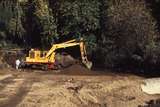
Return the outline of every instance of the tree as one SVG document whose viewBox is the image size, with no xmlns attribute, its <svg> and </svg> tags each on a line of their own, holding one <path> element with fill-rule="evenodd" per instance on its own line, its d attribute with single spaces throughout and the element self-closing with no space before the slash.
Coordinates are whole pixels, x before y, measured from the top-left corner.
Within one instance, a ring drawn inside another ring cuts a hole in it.
<svg viewBox="0 0 160 107">
<path fill-rule="evenodd" d="M 96 39 L 98 38 L 100 27 L 100 2 L 97 0 L 61 0 L 60 2 L 59 11 L 58 24 L 59 24 L 58 28 L 59 33 L 61 36 L 61 40 L 75 38 L 83 37 L 86 40 L 88 49 L 89 51 L 87 52 L 91 53 L 96 47 Z"/>
<path fill-rule="evenodd" d="M 24 8 L 26 17 L 25 24 L 26 27 L 25 27 L 27 31 L 29 36 L 27 38 L 28 44 L 33 47 L 38 47 L 40 46 L 42 48 L 49 47 L 52 43 L 53 45 L 54 40 L 57 36 L 57 30 L 55 20 L 52 14 L 52 10 L 49 8 L 49 4 L 48 1 L 44 0 L 29 0 Z"/>
<path fill-rule="evenodd" d="M 138 60 L 138 62 L 143 61 L 143 62 L 150 59 L 153 55 L 153 49 L 156 47 L 155 42 L 156 39 L 158 34 L 156 29 L 157 29 L 155 20 L 151 15 L 150 11 L 146 7 L 146 5 L 144 1 L 134 0 L 109 0 L 107 3 L 107 9 L 104 10 L 104 15 L 106 16 L 105 25 L 105 31 L 106 31 L 103 36 L 103 42 L 102 46 L 105 46 L 104 51 L 105 49 L 106 57 L 106 66 L 113 66 L 118 65 L 123 63 L 128 64 L 134 60 Z M 130 60 L 132 61 L 127 61 Z"/>
<path fill-rule="evenodd" d="M 18 0 L 14 0 L 8 1 L 2 0 L 0 4 L 0 12 L 1 10 L 0 19 L 0 31 L 1 31 L 5 32 L 2 34 L 6 33 L 4 34 L 7 36 L 2 38 L 8 39 L 13 42 L 16 43 L 23 44 L 23 37 L 25 32 L 25 28 L 24 30 L 21 20 L 21 19 L 23 15 L 22 10 L 19 4 L 19 1 Z"/>
</svg>

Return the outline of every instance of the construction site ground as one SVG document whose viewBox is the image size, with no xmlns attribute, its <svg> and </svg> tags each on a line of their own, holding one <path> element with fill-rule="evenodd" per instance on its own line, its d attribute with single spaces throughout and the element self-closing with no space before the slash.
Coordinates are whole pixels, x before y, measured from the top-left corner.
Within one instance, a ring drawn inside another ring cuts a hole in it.
<svg viewBox="0 0 160 107">
<path fill-rule="evenodd" d="M 50 71 L 32 70 L 16 70 L 13 68 L 0 68 L 0 107 L 137 107 L 140 105 L 146 105 L 150 100 L 159 99 L 160 95 L 149 95 L 143 92 L 140 86 L 145 78 L 145 77 L 127 73 L 120 73 L 112 72 L 108 70 L 104 71 L 90 71 L 79 65 L 75 65 L 68 68 L 61 70 Z"/>
</svg>

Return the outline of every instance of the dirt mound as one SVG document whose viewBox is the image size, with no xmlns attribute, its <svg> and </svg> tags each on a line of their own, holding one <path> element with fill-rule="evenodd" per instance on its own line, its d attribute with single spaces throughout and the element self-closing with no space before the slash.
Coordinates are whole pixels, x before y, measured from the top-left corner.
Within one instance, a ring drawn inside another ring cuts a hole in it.
<svg viewBox="0 0 160 107">
<path fill-rule="evenodd" d="M 100 75 L 98 76 L 103 75 L 114 75 L 115 73 L 107 71 L 94 70 L 90 70 L 88 69 L 84 66 L 80 64 L 74 64 L 74 65 L 67 67 L 62 70 L 61 70 L 60 74 L 70 75 L 85 76 L 97 76 Z"/>
<path fill-rule="evenodd" d="M 74 65 L 73 65 L 62 70 L 63 75 L 64 74 L 71 75 L 90 75 L 95 73 L 93 72 L 90 70 L 89 70 L 82 65 L 76 64 Z"/>
<path fill-rule="evenodd" d="M 17 57 L 15 53 L 6 53 L 3 60 L 5 62 L 9 65 L 13 67 L 15 66 L 15 61 Z"/>
<path fill-rule="evenodd" d="M 104 75 L 102 76 L 107 75 L 115 75 L 115 73 L 113 72 L 107 71 L 103 70 L 105 71 L 95 70 L 90 70 L 88 69 L 84 66 L 80 64 L 75 64 L 69 67 L 67 67 L 62 70 L 61 70 L 60 74 L 70 75 L 83 76 L 97 76 Z"/>
<path fill-rule="evenodd" d="M 63 67 L 67 67 L 74 64 L 76 61 L 73 57 L 67 54 L 56 54 L 55 58 L 56 62 L 56 64 L 58 64 L 62 66 Z"/>
<path fill-rule="evenodd" d="M 62 70 L 61 70 L 60 74 L 70 75 L 83 76 L 101 76 L 108 75 L 113 76 L 118 73 L 120 75 L 124 75 L 124 73 L 113 72 L 112 70 L 112 72 L 109 70 L 105 71 L 107 70 L 103 70 L 95 69 L 94 68 L 90 70 L 85 67 L 84 65 L 80 64 L 74 64 L 74 65 L 67 67 Z M 127 73 L 126 75 L 128 75 Z"/>
<path fill-rule="evenodd" d="M 22 58 L 24 55 L 23 51 L 22 53 L 20 49 L 20 51 L 14 50 L 1 50 L 1 51 L 3 55 L 2 56 L 1 55 L 2 59 L 1 61 L 9 66 L 14 67 L 15 67 L 15 63 L 16 59 L 22 59 Z"/>
</svg>

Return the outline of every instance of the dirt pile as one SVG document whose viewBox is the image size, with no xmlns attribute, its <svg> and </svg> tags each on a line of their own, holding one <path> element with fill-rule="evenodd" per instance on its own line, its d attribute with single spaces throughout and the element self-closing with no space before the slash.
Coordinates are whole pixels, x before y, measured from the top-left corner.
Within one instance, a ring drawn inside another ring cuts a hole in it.
<svg viewBox="0 0 160 107">
<path fill-rule="evenodd" d="M 84 65 L 80 64 L 73 64 L 73 65 L 66 68 L 62 69 L 60 73 L 63 74 L 70 75 L 85 76 L 98 76 L 103 75 L 101 76 L 108 75 L 114 75 L 114 72 L 110 73 L 112 72 L 108 71 L 103 70 L 105 71 L 99 70 L 92 69 L 94 70 L 90 69 L 92 70 L 86 68 Z"/>
<path fill-rule="evenodd" d="M 15 66 L 16 54 L 17 53 L 7 53 L 4 55 L 4 59 L 3 60 L 9 65 L 13 67 Z"/>
<path fill-rule="evenodd" d="M 63 67 L 67 67 L 71 65 L 75 64 L 76 60 L 70 55 L 66 54 L 61 54 L 57 53 L 55 57 L 56 63 L 57 64 L 62 66 Z"/>
<path fill-rule="evenodd" d="M 71 66 L 63 69 L 62 72 L 63 74 L 72 75 L 90 75 L 95 73 L 91 71 L 86 68 L 82 65 L 78 64 L 75 64 Z"/>
<path fill-rule="evenodd" d="M 8 67 L 15 67 L 15 63 L 16 59 L 23 59 L 21 58 L 25 55 L 20 51 L 22 50 L 18 51 L 20 50 L 16 51 L 18 50 L 0 50 L 0 64 L 1 62 L 3 66 L 4 65 Z"/>
</svg>

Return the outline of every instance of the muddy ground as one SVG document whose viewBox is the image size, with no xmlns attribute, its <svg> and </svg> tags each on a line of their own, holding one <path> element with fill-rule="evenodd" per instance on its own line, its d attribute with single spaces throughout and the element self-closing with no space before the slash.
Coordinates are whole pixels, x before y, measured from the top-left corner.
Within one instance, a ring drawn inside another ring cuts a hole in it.
<svg viewBox="0 0 160 107">
<path fill-rule="evenodd" d="M 0 107 L 138 107 L 138 105 L 146 105 L 146 101 L 147 102 L 154 99 L 159 99 L 160 95 L 149 95 L 141 91 L 140 85 L 145 78 L 141 76 L 130 74 L 117 73 L 108 71 L 90 71 L 85 69 L 85 68 L 78 65 L 73 66 L 60 71 L 47 71 L 49 72 L 38 70 L 21 70 L 17 71 L 12 68 L 4 68 L 0 70 Z M 2 77 L 6 76 L 6 78 Z"/>
</svg>

